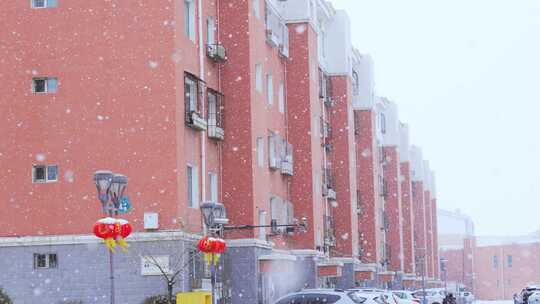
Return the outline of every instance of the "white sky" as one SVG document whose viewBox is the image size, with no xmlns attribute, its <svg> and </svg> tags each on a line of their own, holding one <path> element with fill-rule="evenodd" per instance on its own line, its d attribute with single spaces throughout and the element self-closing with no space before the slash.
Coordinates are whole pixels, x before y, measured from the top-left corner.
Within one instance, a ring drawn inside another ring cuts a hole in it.
<svg viewBox="0 0 540 304">
<path fill-rule="evenodd" d="M 524 234 L 540 229 L 540 133 L 540 53 L 540 0 L 330 0 L 336 8 L 347 10 L 351 18 L 353 43 L 361 52 L 371 54 L 375 63 L 377 93 L 395 100 L 399 105 L 401 119 L 410 123 L 413 143 L 421 145 L 437 175 L 437 188 L 440 207 L 452 210 L 458 208 L 473 217 L 478 235 L 505 235 Z"/>
</svg>

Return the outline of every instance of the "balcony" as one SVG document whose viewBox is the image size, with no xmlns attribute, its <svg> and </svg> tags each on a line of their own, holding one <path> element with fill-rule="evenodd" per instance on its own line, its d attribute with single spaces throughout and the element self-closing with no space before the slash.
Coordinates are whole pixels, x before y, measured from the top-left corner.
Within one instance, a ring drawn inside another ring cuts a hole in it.
<svg viewBox="0 0 540 304">
<path fill-rule="evenodd" d="M 333 173 L 332 168 L 325 168 L 323 172 L 324 174 L 323 179 L 323 196 L 327 197 L 327 199 L 335 201 L 336 199 L 336 194 L 334 182 L 334 177 Z"/>
<path fill-rule="evenodd" d="M 282 158 L 281 167 L 281 172 L 283 175 L 287 175 L 292 176 L 294 172 L 293 173 L 294 168 L 293 153 L 293 148 L 292 144 L 284 142 L 282 143 L 285 145 L 285 149 L 281 149 L 284 150 L 284 154 Z"/>
<path fill-rule="evenodd" d="M 208 90 L 208 137 L 214 139 L 219 140 L 223 140 L 225 134 L 223 126 L 223 119 L 224 99 L 223 95 L 213 90 Z"/>
</svg>

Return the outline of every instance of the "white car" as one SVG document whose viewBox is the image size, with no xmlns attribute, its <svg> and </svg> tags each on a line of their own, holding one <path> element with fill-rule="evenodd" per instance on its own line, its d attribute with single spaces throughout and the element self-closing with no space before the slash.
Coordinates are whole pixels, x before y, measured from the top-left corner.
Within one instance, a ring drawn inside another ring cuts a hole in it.
<svg viewBox="0 0 540 304">
<path fill-rule="evenodd" d="M 467 291 L 462 291 L 460 294 L 460 298 L 462 298 L 463 299 L 465 304 L 471 304 L 473 303 L 475 299 L 473 294 L 471 292 Z"/>
<path fill-rule="evenodd" d="M 377 296 L 378 298 L 374 300 L 380 304 L 414 304 L 412 303 L 404 303 L 400 302 L 398 297 L 396 296 L 390 291 L 380 289 L 372 288 L 364 288 L 360 289 L 350 289 L 352 290 L 360 292 L 366 294 L 372 294 Z"/>
<path fill-rule="evenodd" d="M 426 290 L 425 292 L 426 302 L 428 302 L 424 304 L 442 304 L 444 299 L 443 295 L 438 291 L 440 290 Z M 413 296 L 421 301 L 422 304 L 424 294 L 422 290 L 418 290 L 414 292 L 413 291 Z"/>
<path fill-rule="evenodd" d="M 289 294 L 279 299 L 275 304 L 384 304 L 374 300 L 378 297 L 376 295 L 363 293 L 351 290 L 346 291 L 333 289 L 306 289 L 299 292 Z"/>
<path fill-rule="evenodd" d="M 528 303 L 531 304 L 540 304 L 540 291 L 533 291 L 533 292 L 528 298 Z"/>
<path fill-rule="evenodd" d="M 413 296 L 411 291 L 403 290 L 393 290 L 392 292 L 396 298 L 399 304 L 420 304 L 421 302 L 420 300 L 414 297 Z"/>
</svg>

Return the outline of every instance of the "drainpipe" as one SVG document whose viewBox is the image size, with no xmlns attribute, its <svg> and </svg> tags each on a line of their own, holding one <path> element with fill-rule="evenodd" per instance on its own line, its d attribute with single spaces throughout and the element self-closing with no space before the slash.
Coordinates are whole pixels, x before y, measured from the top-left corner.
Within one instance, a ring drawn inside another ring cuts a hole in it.
<svg viewBox="0 0 540 304">
<path fill-rule="evenodd" d="M 204 56 L 203 26 L 203 20 L 202 22 L 203 15 L 202 4 L 203 0 L 198 0 L 198 14 L 199 42 L 199 76 L 201 80 L 205 81 Z M 201 150 L 200 154 L 201 162 L 201 199 L 203 202 L 206 201 L 206 179 L 207 175 L 206 170 L 206 131 L 202 130 L 200 133 L 200 138 L 201 142 L 200 146 Z M 204 117 L 206 109 L 205 104 L 206 100 L 204 92 L 203 94 L 200 105 L 202 116 Z"/>
</svg>

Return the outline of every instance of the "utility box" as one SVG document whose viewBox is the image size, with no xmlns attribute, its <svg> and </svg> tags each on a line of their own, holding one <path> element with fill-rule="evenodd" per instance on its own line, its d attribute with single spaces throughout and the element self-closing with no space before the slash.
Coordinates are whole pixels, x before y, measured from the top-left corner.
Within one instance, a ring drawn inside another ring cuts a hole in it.
<svg viewBox="0 0 540 304">
<path fill-rule="evenodd" d="M 179 304 L 212 304 L 212 297 L 210 292 L 202 291 L 198 291 L 194 292 L 189 292 L 177 293 L 176 298 L 176 303 Z"/>
</svg>

